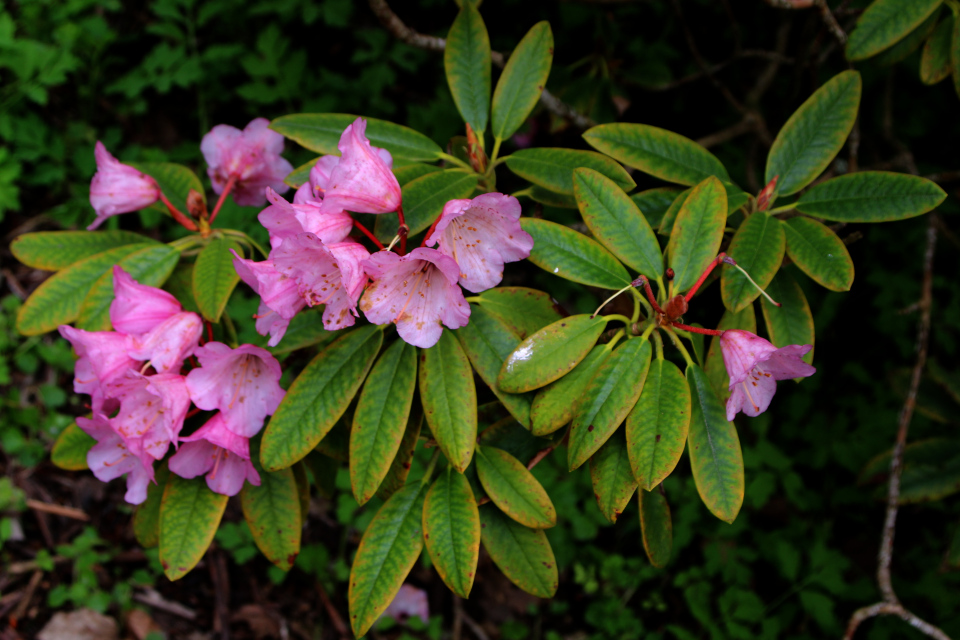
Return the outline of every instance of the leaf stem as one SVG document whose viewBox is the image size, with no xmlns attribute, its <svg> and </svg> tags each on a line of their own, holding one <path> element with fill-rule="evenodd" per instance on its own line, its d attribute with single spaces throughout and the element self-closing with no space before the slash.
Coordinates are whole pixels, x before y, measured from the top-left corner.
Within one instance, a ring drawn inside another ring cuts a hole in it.
<svg viewBox="0 0 960 640">
<path fill-rule="evenodd" d="M 463 168 L 473 171 L 473 168 L 467 163 L 452 155 L 441 152 L 438 154 L 439 158 Z"/>
<path fill-rule="evenodd" d="M 159 194 L 160 199 L 166 206 L 174 219 L 180 224 L 191 231 L 197 231 L 199 230 L 195 222 L 177 209 L 168 199 L 161 190 Z"/>
<path fill-rule="evenodd" d="M 423 476 L 421 480 L 421 488 L 426 486 L 430 483 L 440 452 L 439 446 L 434 451 Z"/>
<path fill-rule="evenodd" d="M 683 345 L 681 340 L 675 333 L 665 326 L 664 329 L 670 338 L 676 348 L 680 351 L 688 366 L 695 366 L 694 362 L 686 348 Z"/>
<path fill-rule="evenodd" d="M 602 317 L 608 321 L 606 322 L 615 321 L 620 321 L 624 323 L 624 324 L 628 326 L 631 324 L 631 320 L 625 316 L 620 314 L 609 314 Z"/>
<path fill-rule="evenodd" d="M 785 205 L 771 209 L 766 212 L 769 215 L 774 215 L 778 213 L 783 213 L 788 211 L 795 210 L 796 206 L 796 202 L 791 204 Z"/>
<path fill-rule="evenodd" d="M 358 221 L 354 219 L 353 222 L 354 226 L 358 229 L 372 241 L 378 248 L 382 250 L 386 247 L 378 240 L 374 234 L 370 232 L 367 228 Z"/>
<path fill-rule="evenodd" d="M 659 331 L 655 331 L 652 335 L 653 335 L 656 348 L 656 356 L 658 360 L 663 360 L 664 358 L 663 341 Z"/>
</svg>

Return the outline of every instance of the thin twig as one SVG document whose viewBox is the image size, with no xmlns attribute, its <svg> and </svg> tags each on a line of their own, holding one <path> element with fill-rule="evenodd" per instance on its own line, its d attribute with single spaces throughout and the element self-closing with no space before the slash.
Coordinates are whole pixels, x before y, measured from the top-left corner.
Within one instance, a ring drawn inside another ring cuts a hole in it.
<svg viewBox="0 0 960 640">
<path fill-rule="evenodd" d="M 697 144 L 707 148 L 727 142 L 741 135 L 755 131 L 757 127 L 757 121 L 754 114 L 750 112 L 741 119 L 738 123 L 714 133 L 696 140 Z"/>
<path fill-rule="evenodd" d="M 30 604 L 43 576 L 43 571 L 37 570 L 32 575 L 24 591 L 23 596 L 19 601 L 17 606 L 11 615 L 15 619 L 20 619 L 26 614 Z"/>
<path fill-rule="evenodd" d="M 332 624 L 341 638 L 350 638 L 352 637 L 348 628 L 344 621 L 330 599 L 325 589 L 322 584 L 318 582 L 317 587 L 321 602 L 324 609 L 329 617 Z"/>
<path fill-rule="evenodd" d="M 90 516 L 81 510 L 74 508 L 55 504 L 47 503 L 37 500 L 29 499 L 25 501 L 27 507 L 34 510 L 83 521 L 90 521 Z"/>
<path fill-rule="evenodd" d="M 838 42 L 841 46 L 845 46 L 847 41 L 847 35 L 840 26 L 831 10 L 827 4 L 826 0 L 814 0 L 820 11 L 824 22 L 827 28 Z"/>
<path fill-rule="evenodd" d="M 180 603 L 167 600 L 158 592 L 151 588 L 145 588 L 142 593 L 135 593 L 132 599 L 137 602 L 191 621 L 196 620 L 196 612 Z"/>
</svg>

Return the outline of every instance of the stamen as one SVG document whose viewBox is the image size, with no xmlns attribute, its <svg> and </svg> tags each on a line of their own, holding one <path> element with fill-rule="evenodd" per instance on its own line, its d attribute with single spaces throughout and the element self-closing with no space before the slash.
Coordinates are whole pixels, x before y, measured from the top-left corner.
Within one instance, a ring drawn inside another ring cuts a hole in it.
<svg viewBox="0 0 960 640">
<path fill-rule="evenodd" d="M 401 237 L 400 235 L 396 235 L 391 241 L 389 245 L 386 247 L 386 251 L 392 251 L 393 247 L 400 241 Z"/>
<path fill-rule="evenodd" d="M 757 288 L 763 296 L 767 298 L 771 303 L 778 307 L 782 307 L 782 304 L 773 300 L 771 296 L 754 281 L 746 271 L 731 258 L 728 256 L 724 256 L 723 262 L 732 266 L 739 270 L 753 286 Z"/>
<path fill-rule="evenodd" d="M 750 393 L 750 392 L 745 379 L 741 384 L 742 385 L 746 395 L 754 409 L 759 413 L 760 409 Z"/>
<path fill-rule="evenodd" d="M 628 285 L 615 293 L 602 303 L 591 316 L 591 318 L 596 317 L 603 308 L 621 294 L 634 286 L 633 282 L 629 285 Z"/>
</svg>

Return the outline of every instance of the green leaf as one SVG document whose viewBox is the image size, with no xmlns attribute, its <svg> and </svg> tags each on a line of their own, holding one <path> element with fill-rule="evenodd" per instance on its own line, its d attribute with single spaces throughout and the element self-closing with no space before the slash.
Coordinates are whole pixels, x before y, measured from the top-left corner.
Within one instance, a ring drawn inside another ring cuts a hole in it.
<svg viewBox="0 0 960 640">
<path fill-rule="evenodd" d="M 294 114 L 283 116 L 272 121 L 270 128 L 310 150 L 322 154 L 341 155 L 337 145 L 344 130 L 357 119 L 356 115 L 332 113 L 322 114 Z M 443 150 L 428 137 L 408 127 L 373 118 L 365 118 L 367 122 L 366 135 L 372 145 L 388 150 L 394 158 L 411 161 L 431 161 L 439 159 Z"/>
<path fill-rule="evenodd" d="M 951 451 L 954 455 L 940 464 L 934 465 L 909 465 L 904 468 L 901 480 L 901 490 L 899 498 L 899 504 L 914 504 L 939 500 L 952 495 L 960 491 L 960 452 L 956 446 Z"/>
<path fill-rule="evenodd" d="M 465 476 L 448 467 L 445 472 L 440 473 L 427 493 L 424 504 L 422 522 L 425 546 L 431 561 L 441 578 L 451 591 L 464 598 L 468 598 L 473 585 L 478 561 L 481 533 L 480 518 L 477 504 L 469 483 Z"/>
<path fill-rule="evenodd" d="M 460 169 L 450 169 L 428 174 L 410 181 L 402 187 L 402 198 L 406 224 L 410 227 L 408 235 L 412 236 L 429 228 L 442 212 L 444 205 L 450 200 L 470 197 L 477 185 L 479 175 Z M 399 226 L 398 217 L 391 214 L 377 216 L 375 227 L 375 235 L 384 242 L 390 241 L 397 233 Z"/>
<path fill-rule="evenodd" d="M 206 204 L 206 193 L 202 183 L 197 175 L 189 167 L 175 163 L 161 162 L 132 162 L 127 164 L 149 175 L 155 179 L 164 195 L 181 213 L 189 216 L 189 210 L 187 206 L 187 199 L 191 190 L 196 191 L 199 195 L 204 204 Z M 169 211 L 163 203 L 157 202 L 150 207 L 169 215 Z"/>
<path fill-rule="evenodd" d="M 213 238 L 200 252 L 194 265 L 192 286 L 194 298 L 203 317 L 210 322 L 218 323 L 229 298 L 240 279 L 234 267 L 232 249 L 242 256 L 243 252 L 242 246 L 236 240 L 222 236 Z"/>
<path fill-rule="evenodd" d="M 781 271 L 768 286 L 767 291 L 782 306 L 776 307 L 764 297 L 761 301 L 763 315 L 770 341 L 777 347 L 789 345 L 814 345 L 814 323 L 811 310 L 801 288 L 789 274 Z M 808 363 L 812 363 L 814 351 L 812 350 L 801 358 Z"/>
<path fill-rule="evenodd" d="M 362 637 L 392 601 L 418 558 L 423 547 L 422 523 L 424 492 L 419 483 L 414 483 L 399 490 L 382 506 L 365 531 L 354 559 L 349 580 L 348 597 L 351 625 L 356 638 Z"/>
<path fill-rule="evenodd" d="M 672 187 L 660 187 L 639 192 L 630 196 L 648 222 L 651 228 L 658 229 L 666 213 L 681 191 Z"/>
<path fill-rule="evenodd" d="M 671 233 L 667 248 L 668 260 L 675 273 L 671 291 L 684 292 L 692 286 L 709 263 L 714 260 L 719 251 L 727 216 L 727 203 L 725 190 L 719 180 L 713 177 L 709 177 L 693 189 L 679 211 Z"/>
<path fill-rule="evenodd" d="M 180 257 L 180 253 L 175 249 L 167 245 L 150 245 L 121 259 L 117 264 L 122 268 L 136 281 L 143 285 L 160 287 L 172 272 Z M 113 272 L 111 268 L 103 273 L 92 286 L 84 299 L 76 320 L 77 328 L 92 331 L 107 331 L 112 328 L 109 312 L 114 297 Z"/>
<path fill-rule="evenodd" d="M 637 185 L 627 172 L 619 164 L 608 157 L 596 152 L 561 148 L 531 148 L 518 150 L 504 159 L 509 169 L 519 176 L 538 186 L 566 195 L 574 195 L 574 171 L 584 167 L 604 177 L 615 185 L 618 191 L 629 191 Z"/>
<path fill-rule="evenodd" d="M 241 503 L 244 516 L 258 548 L 273 564 L 286 572 L 291 568 L 300 550 L 302 527 L 300 497 L 293 469 L 287 468 L 272 472 L 265 471 L 259 464 L 259 457 L 254 449 L 251 460 L 260 477 L 259 487 L 246 481 L 240 493 Z"/>
<path fill-rule="evenodd" d="M 555 192 L 537 185 L 531 185 L 531 186 L 515 194 L 517 196 L 526 195 L 535 202 L 551 207 L 565 209 L 577 209 L 576 200 L 571 196 Z"/>
<path fill-rule="evenodd" d="M 302 523 L 306 522 L 308 516 L 310 504 L 310 488 L 309 477 L 305 460 L 302 460 L 291 467 L 294 475 L 300 510 L 300 519 Z"/>
<path fill-rule="evenodd" d="M 423 412 L 418 402 L 413 407 L 404 432 L 398 451 L 377 491 L 377 496 L 385 501 L 404 485 L 409 474 L 414 453 L 422 427 L 423 419 Z"/>
<path fill-rule="evenodd" d="M 521 218 L 521 227 L 533 237 L 535 244 L 528 259 L 535 265 L 557 276 L 579 283 L 613 290 L 622 288 L 632 281 L 624 266 L 598 243 L 578 232 L 561 225 L 541 219 Z"/>
<path fill-rule="evenodd" d="M 128 245 L 155 242 L 151 239 L 135 232 L 118 231 L 57 231 L 28 233 L 17 236 L 10 244 L 10 250 L 15 258 L 29 267 L 50 271 L 58 271 L 80 261 L 111 249 Z"/>
<path fill-rule="evenodd" d="M 55 329 L 62 324 L 68 324 L 76 319 L 87 294 L 101 276 L 127 256 L 143 249 L 157 247 L 156 243 L 138 243 L 113 248 L 77 262 L 47 279 L 34 291 L 19 310 L 17 318 L 17 330 L 24 335 L 39 335 Z"/>
<path fill-rule="evenodd" d="M 537 454 L 553 444 L 550 440 L 534 436 L 528 429 L 521 425 L 507 414 L 504 418 L 486 426 L 478 436 L 478 444 L 485 446 L 498 448 L 508 453 L 523 463 L 529 463 Z"/>
<path fill-rule="evenodd" d="M 366 376 L 382 344 L 383 335 L 377 326 L 367 325 L 341 336 L 315 357 L 293 382 L 264 432 L 261 448 L 261 464 L 269 471 L 288 467 L 304 457 L 320 442 L 346 410 Z"/>
<path fill-rule="evenodd" d="M 444 55 L 444 65 L 448 84 L 455 103 L 464 121 L 469 124 L 480 138 L 487 125 L 490 105 L 491 85 L 491 50 L 488 32 L 481 16 L 476 7 L 469 3 L 463 5 L 448 33 Z"/>
<path fill-rule="evenodd" d="M 608 521 L 615 523 L 637 489 L 637 482 L 632 472 L 623 431 L 618 429 L 590 460 L 590 473 L 592 486 L 601 512 Z"/>
<path fill-rule="evenodd" d="M 527 527 L 538 529 L 549 528 L 556 525 L 556 510 L 545 490 L 532 474 L 520 461 L 502 449 L 488 446 L 480 446 L 477 451 L 476 468 L 481 483 L 488 496 L 504 513 L 517 522 Z"/>
<path fill-rule="evenodd" d="M 345 329 L 329 331 L 323 327 L 321 315 L 324 309 L 321 307 L 303 309 L 292 319 L 286 331 L 280 344 L 274 347 L 265 347 L 274 355 L 279 355 L 309 347 L 321 349 L 341 336 L 348 333 L 351 329 Z M 264 339 L 264 345 L 268 342 Z"/>
<path fill-rule="evenodd" d="M 203 477 L 185 479 L 173 474 L 169 474 L 161 501 L 159 517 L 159 560 L 168 579 L 172 581 L 183 577 L 200 561 L 212 541 L 226 507 L 228 496 L 215 493 L 208 488 Z"/>
<path fill-rule="evenodd" d="M 504 361 L 516 348 L 521 340 L 501 319 L 481 306 L 473 306 L 470 321 L 466 326 L 454 331 L 472 366 L 516 420 L 529 429 L 530 423 L 530 408 L 533 398 L 532 394 L 513 394 L 502 392 L 497 384 L 497 378 Z"/>
<path fill-rule="evenodd" d="M 338 461 L 318 451 L 314 450 L 303 460 L 308 466 L 313 478 L 314 483 L 320 495 L 330 500 L 332 500 L 337 491 L 336 486 L 336 479 L 339 469 Z"/>
<path fill-rule="evenodd" d="M 783 226 L 786 236 L 786 253 L 799 269 L 819 284 L 833 291 L 849 291 L 854 278 L 854 265 L 844 243 L 831 229 L 812 219 L 804 217 L 795 217 L 785 221 Z"/>
<path fill-rule="evenodd" d="M 477 400 L 472 368 L 457 339 L 450 331 L 444 331 L 438 343 L 429 349 L 421 349 L 421 359 L 419 373 L 419 390 L 427 423 L 438 445 L 453 467 L 462 473 L 469 464 L 473 456 L 477 433 Z"/>
<path fill-rule="evenodd" d="M 555 557 L 549 542 L 543 530 L 527 528 L 508 517 L 493 505 L 486 505 L 480 509 L 481 531 L 481 539 L 484 547 L 494 562 L 511 582 L 524 591 L 538 597 L 549 598 L 555 594 L 558 586 L 558 574 Z"/>
<path fill-rule="evenodd" d="M 852 61 L 861 60 L 872 56 L 889 47 L 906 36 L 929 17 L 941 4 L 943 0 L 876 0 L 861 15 L 854 30 L 850 33 L 846 48 L 847 58 Z"/>
<path fill-rule="evenodd" d="M 689 431 L 691 414 L 691 399 L 689 387 L 678 367 L 669 361 L 658 359 L 652 362 L 640 398 L 626 419 L 626 444 L 633 473 L 641 488 L 649 492 L 673 472 L 682 455 Z"/>
<path fill-rule="evenodd" d="M 794 112 L 779 132 L 768 154 L 764 182 L 769 183 L 775 176 L 779 176 L 776 191 L 781 196 L 791 195 L 808 185 L 830 165 L 843 146 L 856 120 L 861 94 L 861 78 L 858 72 L 849 70 L 836 75 L 817 90 Z"/>
<path fill-rule="evenodd" d="M 949 77 L 952 71 L 951 56 L 951 49 L 954 26 L 954 19 L 952 15 L 947 15 L 936 26 L 933 32 L 924 44 L 921 56 L 920 73 L 921 81 L 929 85 L 935 84 Z"/>
<path fill-rule="evenodd" d="M 734 235 L 726 252 L 743 269 L 749 274 L 760 288 L 765 289 L 773 278 L 782 263 L 786 245 L 785 232 L 780 221 L 764 212 L 755 212 L 744 221 Z M 723 264 L 721 274 L 721 292 L 724 305 L 732 311 L 736 312 L 751 304 L 760 295 L 760 289 L 753 285 L 741 271 L 731 265 Z"/>
<path fill-rule="evenodd" d="M 620 260 L 628 266 L 649 278 L 656 279 L 662 277 L 664 270 L 661 249 L 654 233 L 636 205 L 615 183 L 603 175 L 588 168 L 580 168 L 573 171 L 575 196 L 583 219 L 594 236 Z"/>
<path fill-rule="evenodd" d="M 138 543 L 145 548 L 151 548 L 159 546 L 160 532 L 160 511 L 162 499 L 169 475 L 169 470 L 166 463 L 162 463 L 155 469 L 154 481 L 147 485 L 147 497 L 144 502 L 137 506 L 132 521 L 133 530 Z"/>
<path fill-rule="evenodd" d="M 542 20 L 531 28 L 510 55 L 497 83 L 492 100 L 491 132 L 495 140 L 505 140 L 516 132 L 536 105 L 544 88 L 551 69 L 554 43 L 551 29 L 548 22 Z"/>
<path fill-rule="evenodd" d="M 875 60 L 875 64 L 882 66 L 892 65 L 902 61 L 916 51 L 924 41 L 932 32 L 936 25 L 939 17 L 939 12 L 935 11 L 919 26 L 915 29 L 907 36 L 892 46 L 882 52 Z"/>
<path fill-rule="evenodd" d="M 371 370 L 359 398 L 353 417 L 353 422 L 350 434 L 350 480 L 354 496 L 360 505 L 365 504 L 376 492 L 396 456 L 409 420 L 417 376 L 417 348 L 401 340 L 397 340 L 384 351 Z"/>
<path fill-rule="evenodd" d="M 293 189 L 297 189 L 301 186 L 309 181 L 309 175 L 316 162 L 323 156 L 319 156 L 296 168 L 284 178 L 284 183 L 293 188 Z"/>
<path fill-rule="evenodd" d="M 732 422 L 726 420 L 724 407 L 720 403 L 705 373 L 696 364 L 687 367 L 686 376 L 692 399 L 692 412 L 688 440 L 688 450 L 695 483 L 702 500 L 712 514 L 729 523 L 734 521 L 742 505 L 744 494 L 744 466 L 738 435 Z"/>
<path fill-rule="evenodd" d="M 473 300 L 495 315 L 507 325 L 519 338 L 524 339 L 533 333 L 563 317 L 559 311 L 558 306 L 548 293 L 524 287 L 498 287 L 485 291 Z"/>
<path fill-rule="evenodd" d="M 666 237 L 670 236 L 678 214 L 689 195 L 692 189 L 688 189 L 678 193 L 675 199 L 664 213 L 658 229 L 658 234 Z M 722 182 L 727 196 L 727 217 L 740 208 L 750 200 L 750 196 L 734 184 L 727 182 Z"/>
<path fill-rule="evenodd" d="M 641 394 L 651 359 L 651 346 L 647 339 L 629 339 L 625 344 L 614 350 L 610 357 L 605 360 L 586 387 L 585 394 L 571 425 L 568 448 L 568 465 L 571 471 L 579 467 L 596 452 L 630 413 Z"/>
<path fill-rule="evenodd" d="M 721 403 L 725 404 L 730 395 L 729 388 L 729 379 L 721 353 L 719 337 L 714 335 L 711 339 L 710 347 L 707 352 L 704 369 Z M 757 327 L 754 307 L 750 305 L 737 313 L 725 311 L 717 328 L 719 330 L 738 329 L 757 334 Z"/>
<path fill-rule="evenodd" d="M 420 163 L 413 163 L 393 168 L 393 172 L 401 187 L 416 179 L 426 175 L 442 171 L 441 168 L 435 165 Z"/>
<path fill-rule="evenodd" d="M 498 384 L 501 390 L 510 393 L 521 393 L 542 387 L 566 374 L 585 358 L 606 326 L 607 320 L 602 316 L 592 317 L 585 313 L 560 320 L 538 331 L 527 338 L 505 360 L 498 377 Z"/>
<path fill-rule="evenodd" d="M 51 451 L 51 462 L 60 469 L 72 471 L 78 471 L 88 469 L 87 456 L 88 451 L 98 442 L 88 435 L 75 424 L 71 423 L 58 436 Z"/>
<path fill-rule="evenodd" d="M 720 161 L 703 147 L 692 140 L 671 131 L 647 125 L 630 123 L 613 123 L 595 126 L 583 134 L 584 139 L 594 148 L 626 165 L 668 182 L 690 186 L 700 183 L 711 175 L 728 182 L 729 175 Z"/>
<path fill-rule="evenodd" d="M 534 435 L 543 436 L 555 432 L 572 420 L 584 395 L 586 387 L 612 350 L 612 345 L 607 343 L 593 347 L 583 360 L 567 374 L 539 390 L 535 396 L 531 410 L 531 431 Z"/>
<path fill-rule="evenodd" d="M 638 500 L 640 509 L 640 521 L 643 545 L 648 558 L 654 567 L 663 568 L 669 561 L 672 550 L 672 519 L 669 505 L 664 495 L 658 490 L 638 492 Z"/>
</svg>

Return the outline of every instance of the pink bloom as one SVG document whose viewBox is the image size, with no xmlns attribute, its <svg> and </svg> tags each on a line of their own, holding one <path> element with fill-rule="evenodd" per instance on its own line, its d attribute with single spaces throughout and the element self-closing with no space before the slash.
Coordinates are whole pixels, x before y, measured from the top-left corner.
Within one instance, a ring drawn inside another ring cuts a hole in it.
<svg viewBox="0 0 960 640">
<path fill-rule="evenodd" d="M 186 382 L 191 398 L 196 406 L 204 410 L 219 410 L 226 427 L 235 434 L 248 438 L 260 431 L 266 416 L 275 412 L 286 392 L 278 385 L 282 373 L 278 361 L 267 350 L 248 344 L 242 345 L 235 349 L 218 342 L 210 342 L 196 350 L 196 355 L 202 367 L 194 369 L 187 375 Z"/>
<path fill-rule="evenodd" d="M 384 213 L 396 211 L 401 203 L 401 188 L 385 157 L 390 157 L 385 151 L 372 147 L 365 135 L 366 121 L 359 118 L 344 130 L 338 145 L 341 154 L 340 161 L 330 174 L 322 205 L 322 211 L 336 211 L 345 210 L 363 213 Z"/>
<path fill-rule="evenodd" d="M 309 306 L 325 305 L 322 322 L 328 331 L 353 326 L 357 302 L 368 280 L 362 264 L 371 254 L 357 242 L 346 242 L 326 244 L 314 234 L 302 233 L 285 240 L 282 245 L 271 254 L 276 268 L 279 272 L 296 281 L 299 293 Z"/>
<path fill-rule="evenodd" d="M 296 281 L 277 271 L 272 260 L 257 262 L 242 258 L 235 253 L 234 266 L 241 279 L 261 297 L 262 303 L 258 311 L 256 329 L 262 335 L 271 335 L 269 346 L 275 346 L 282 338 L 291 319 L 307 305 L 302 298 Z"/>
<path fill-rule="evenodd" d="M 454 260 L 434 249 L 418 248 L 402 257 L 387 251 L 379 251 L 365 261 L 364 266 L 373 281 L 364 294 L 360 306 L 368 320 L 376 324 L 395 322 L 400 337 L 410 344 L 423 348 L 430 348 L 439 340 L 442 330 L 441 323 L 451 329 L 465 326 L 469 320 L 470 310 L 457 283 L 459 268 Z"/>
<path fill-rule="evenodd" d="M 129 355 L 130 340 L 126 335 L 115 332 L 90 332 L 74 328 L 67 325 L 61 325 L 58 329 L 61 335 L 71 343 L 78 357 L 75 367 L 74 392 L 91 395 L 93 411 L 97 412 L 104 410 L 105 392 L 105 385 L 118 379 L 128 371 L 135 370 L 139 363 Z"/>
<path fill-rule="evenodd" d="M 264 191 L 268 186 L 283 194 L 289 187 L 282 181 L 294 169 L 289 162 L 280 156 L 283 150 L 283 136 L 269 129 L 269 120 L 259 117 L 251 121 L 243 131 L 228 125 L 218 125 L 205 135 L 201 143 L 201 150 L 208 165 L 208 173 L 217 194 L 221 194 L 230 178 L 237 180 L 232 195 L 239 206 L 260 206 L 265 202 Z"/>
<path fill-rule="evenodd" d="M 148 483 L 153 480 L 154 472 L 151 458 L 145 464 L 135 446 L 131 448 L 128 444 L 111 426 L 107 418 L 101 414 L 95 412 L 92 418 L 77 417 L 76 423 L 82 430 L 98 442 L 87 452 L 87 462 L 90 469 L 99 480 L 107 482 L 127 473 L 127 491 L 124 499 L 131 504 L 140 504 L 146 500 Z"/>
<path fill-rule="evenodd" d="M 397 594 L 381 616 L 389 616 L 399 622 L 404 622 L 413 617 L 418 617 L 426 624 L 429 620 L 429 607 L 427 593 L 422 589 L 404 583 L 400 588 Z"/>
<path fill-rule="evenodd" d="M 297 191 L 293 202 L 319 202 L 323 197 L 328 187 L 331 173 L 340 161 L 340 156 L 328 155 L 319 158 L 311 169 L 308 182 L 303 184 Z M 386 150 L 377 149 L 382 159 L 384 159 L 388 167 L 392 167 L 392 158 Z"/>
<path fill-rule="evenodd" d="M 161 459 L 165 454 L 171 441 L 175 443 L 182 427 L 190 404 L 189 392 L 183 376 L 166 373 L 144 376 L 135 372 L 129 372 L 122 378 L 108 385 L 111 397 L 119 398 L 120 411 L 110 422 L 111 426 L 124 440 L 129 449 L 137 453 L 145 464 L 149 464 L 150 458 Z"/>
<path fill-rule="evenodd" d="M 776 391 L 776 381 L 809 376 L 817 372 L 814 367 L 802 361 L 801 357 L 812 349 L 812 345 L 790 345 L 778 348 L 766 340 L 749 332 L 740 330 L 726 330 L 720 337 L 722 355 L 730 380 L 729 389 L 732 393 L 726 405 L 727 419 L 731 421 L 740 410 L 748 416 L 757 416 L 767 409 Z"/>
<path fill-rule="evenodd" d="M 110 307 L 110 318 L 114 329 L 122 333 L 135 335 L 147 333 L 168 318 L 182 311 L 181 305 L 173 295 L 158 288 L 140 284 L 118 265 L 113 268 L 113 285 L 115 297 Z"/>
<path fill-rule="evenodd" d="M 426 240 L 427 245 L 439 244 L 438 249 L 444 254 L 453 258 L 459 266 L 459 283 L 471 292 L 481 292 L 497 285 L 502 279 L 504 263 L 522 260 L 528 257 L 533 246 L 533 238 L 520 227 L 521 206 L 516 198 L 499 193 L 487 193 L 474 198 L 448 201 L 433 232 Z"/>
<path fill-rule="evenodd" d="M 97 171 L 92 180 L 90 188 L 90 202 L 98 216 L 87 229 L 93 231 L 109 217 L 142 209 L 156 202 L 160 196 L 160 189 L 154 179 L 131 166 L 121 163 L 107 151 L 103 144 L 98 141 L 95 147 L 95 156 L 97 164 Z"/>
<path fill-rule="evenodd" d="M 249 439 L 235 434 L 227 428 L 222 413 L 218 413 L 193 434 L 180 440 L 185 444 L 169 459 L 169 469 L 180 477 L 190 479 L 206 473 L 207 486 L 214 492 L 230 496 L 236 495 L 241 490 L 245 480 L 256 486 L 260 486 L 260 477 L 250 460 Z"/>
<path fill-rule="evenodd" d="M 266 195 L 271 204 L 258 215 L 259 220 L 269 233 L 272 248 L 278 247 L 285 238 L 307 231 L 318 236 L 324 243 L 331 244 L 345 240 L 353 227 L 353 219 L 344 211 L 335 211 L 321 212 L 320 204 L 315 201 L 291 204 L 271 189 L 267 188 Z"/>
<path fill-rule="evenodd" d="M 171 316 L 145 334 L 131 337 L 131 348 L 128 355 L 138 360 L 148 361 L 158 373 L 175 372 L 179 371 L 185 359 L 191 355 L 197 347 L 203 330 L 202 320 L 196 313 L 184 311 Z"/>
</svg>

